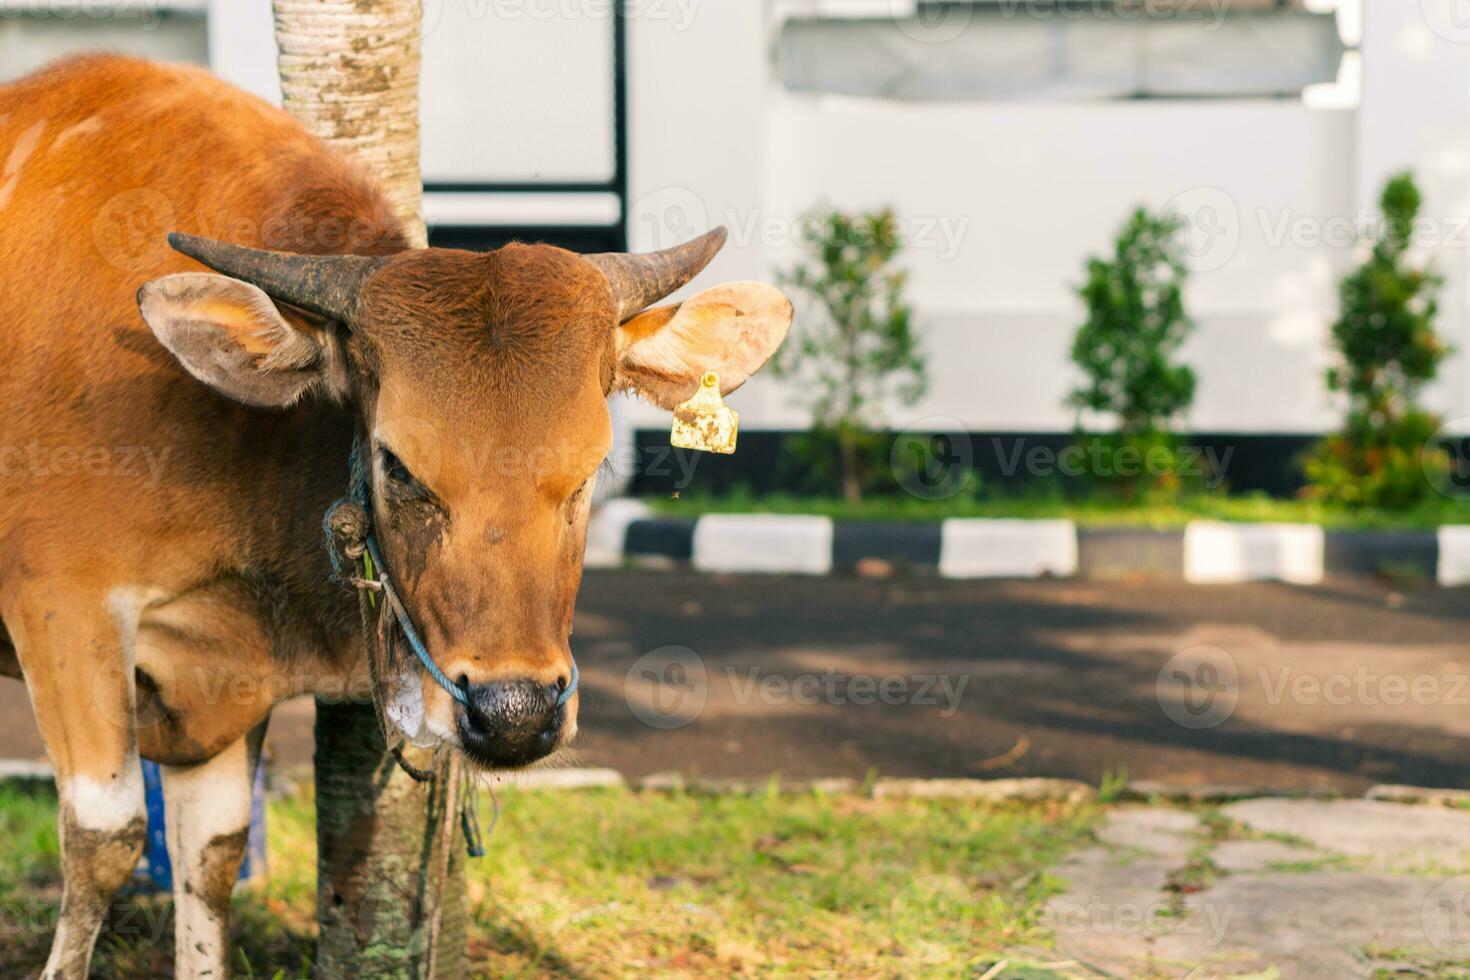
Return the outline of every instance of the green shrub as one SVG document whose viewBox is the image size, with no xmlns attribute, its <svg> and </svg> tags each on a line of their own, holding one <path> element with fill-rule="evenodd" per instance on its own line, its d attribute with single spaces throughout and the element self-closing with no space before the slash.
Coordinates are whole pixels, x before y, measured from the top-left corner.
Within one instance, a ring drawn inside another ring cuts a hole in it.
<svg viewBox="0 0 1470 980">
<path fill-rule="evenodd" d="M 1194 326 L 1184 309 L 1183 287 L 1187 278 L 1183 221 L 1175 215 L 1153 215 L 1142 208 L 1135 210 L 1119 234 L 1111 258 L 1090 257 L 1079 293 L 1087 308 L 1087 319 L 1077 331 L 1070 358 L 1084 373 L 1084 382 L 1072 391 L 1066 403 L 1079 412 L 1078 439 L 1091 458 L 1150 460 L 1137 474 L 1127 465 L 1103 465 L 1093 474 L 1100 482 L 1129 494 L 1177 490 L 1179 457 L 1168 424 L 1191 405 L 1197 380 L 1191 367 L 1173 361 Z M 1117 426 L 1109 436 L 1086 435 L 1081 432 L 1083 410 L 1113 416 Z"/>
<path fill-rule="evenodd" d="M 886 456 L 876 448 L 873 433 L 883 427 L 883 403 L 893 400 L 910 405 L 922 395 L 928 379 L 912 326 L 912 311 L 903 298 L 907 275 L 894 266 L 902 247 L 892 211 L 852 215 L 832 210 L 813 212 L 806 217 L 805 258 L 780 278 L 804 299 L 796 330 L 777 356 L 772 368 L 776 375 L 801 381 L 803 405 L 812 411 L 813 424 L 809 437 L 791 444 L 798 466 L 836 458 L 835 484 L 849 502 L 858 503 L 865 488 L 881 481 Z"/>
<path fill-rule="evenodd" d="M 1344 280 L 1340 288 L 1341 312 L 1330 333 L 1340 361 L 1326 372 L 1327 389 L 1346 396 L 1347 410 L 1343 430 L 1323 440 L 1306 461 L 1310 495 L 1341 505 L 1399 510 L 1414 507 L 1431 494 L 1435 474 L 1449 469 L 1448 456 L 1430 442 L 1440 420 L 1417 405 L 1420 391 L 1434 376 L 1449 351 L 1434 330 L 1442 279 L 1431 268 L 1413 265 L 1407 254 L 1422 198 L 1410 172 L 1391 178 L 1381 195 L 1382 225 L 1367 261 Z"/>
<path fill-rule="evenodd" d="M 928 501 L 949 500 L 963 493 L 972 498 L 981 494 L 984 484 L 963 444 L 964 436 L 955 439 L 952 434 L 913 430 L 896 433 L 858 431 L 850 444 L 855 464 L 852 469 L 857 479 L 861 496 L 855 501 L 844 495 L 844 502 L 857 506 L 873 498 L 906 495 Z M 844 469 L 836 434 L 823 429 L 794 434 L 783 442 L 777 464 L 777 485 L 814 498 L 833 497 L 843 485 Z"/>
<path fill-rule="evenodd" d="M 834 428 L 814 426 L 810 431 L 792 434 L 782 445 L 778 466 L 779 483 L 806 494 L 829 496 L 839 492 L 850 502 L 858 502 L 868 494 L 893 492 L 896 488 L 888 468 L 888 436 L 861 429 L 850 429 L 843 433 Z M 847 492 L 848 482 L 856 482 L 857 500 Z"/>
</svg>

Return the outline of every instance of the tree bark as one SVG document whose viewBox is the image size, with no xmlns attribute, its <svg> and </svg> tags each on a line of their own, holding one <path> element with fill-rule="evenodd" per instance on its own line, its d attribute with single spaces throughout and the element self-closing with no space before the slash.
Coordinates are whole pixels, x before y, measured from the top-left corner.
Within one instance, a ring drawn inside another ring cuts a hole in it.
<svg viewBox="0 0 1470 980">
<path fill-rule="evenodd" d="M 858 432 L 855 425 L 843 421 L 839 426 L 837 434 L 838 438 L 842 485 L 842 489 L 845 501 L 852 505 L 859 505 L 862 500 L 861 483 L 858 471 Z"/>
<path fill-rule="evenodd" d="M 446 763 L 432 784 L 420 786 L 409 778 L 389 755 L 372 705 L 317 703 L 315 766 L 319 856 L 317 976 L 327 978 L 460 978 L 467 974 L 463 836 L 460 830 L 455 765 Z M 284 107 L 317 137 L 359 161 L 377 179 L 415 247 L 426 246 L 419 158 L 418 98 L 422 12 L 420 0 L 273 0 Z"/>
<path fill-rule="evenodd" d="M 316 136 L 360 161 L 379 181 L 397 214 L 404 219 L 412 243 L 421 248 L 427 244 L 422 212 L 418 107 L 420 60 L 421 0 L 273 0 L 284 107 Z"/>
<path fill-rule="evenodd" d="M 451 780 L 445 770 L 433 784 L 421 786 L 407 777 L 388 753 L 372 705 L 317 702 L 315 770 L 317 803 L 319 940 L 315 975 L 324 978 L 461 978 L 467 975 L 464 885 L 465 852 Z"/>
</svg>

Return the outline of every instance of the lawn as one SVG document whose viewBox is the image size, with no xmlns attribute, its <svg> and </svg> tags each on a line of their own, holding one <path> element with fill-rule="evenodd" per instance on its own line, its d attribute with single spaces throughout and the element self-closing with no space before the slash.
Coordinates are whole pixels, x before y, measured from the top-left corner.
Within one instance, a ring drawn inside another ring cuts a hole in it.
<svg viewBox="0 0 1470 980">
<path fill-rule="evenodd" d="M 775 792 L 711 796 L 616 790 L 550 792 L 500 791 L 500 817 L 488 842 L 490 855 L 471 865 L 472 958 L 479 976 L 811 974 L 959 976 L 982 975 L 1002 950 L 1047 948 L 1040 906 L 1060 884 L 1044 872 L 1065 853 L 1089 841 L 1097 810 L 1091 805 L 986 806 L 967 801 L 922 801 Z M 315 885 L 314 813 L 309 793 L 274 800 L 270 812 L 271 877 L 264 889 L 238 894 L 234 904 L 237 976 L 294 977 L 310 973 Z M 32 976 L 43 966 L 60 891 L 53 794 L 0 787 L 0 976 Z M 171 976 L 171 924 L 167 899 L 133 897 L 119 902 L 99 946 L 95 977 Z M 1008 969 L 995 977 L 1053 977 L 1044 970 Z M 487 797 L 481 823 L 492 819 Z"/>
<path fill-rule="evenodd" d="M 1333 529 L 1431 529 L 1443 524 L 1470 523 L 1470 502 L 1438 497 L 1414 509 L 1398 512 L 1363 509 L 1351 510 L 1306 500 L 1283 500 L 1260 495 L 1192 494 L 1153 500 L 1129 501 L 1101 496 L 1071 498 L 1060 496 L 960 496 L 934 501 L 901 495 L 872 496 L 855 505 L 838 498 L 789 494 L 757 495 L 738 492 L 718 497 L 685 491 L 674 497 L 644 498 L 660 515 L 692 518 L 705 513 L 763 513 L 818 514 L 845 521 L 872 522 L 935 522 L 950 518 L 1068 518 L 1083 526 L 1145 527 L 1159 529 L 1181 528 L 1190 521 L 1202 519 L 1248 522 L 1285 522 L 1319 524 Z"/>
</svg>

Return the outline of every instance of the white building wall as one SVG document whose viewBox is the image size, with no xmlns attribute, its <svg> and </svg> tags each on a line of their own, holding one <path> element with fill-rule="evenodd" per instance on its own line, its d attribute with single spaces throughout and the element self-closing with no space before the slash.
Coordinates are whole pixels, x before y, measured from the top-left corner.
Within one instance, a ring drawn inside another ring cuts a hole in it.
<svg viewBox="0 0 1470 980">
<path fill-rule="evenodd" d="M 1184 355 L 1200 367 L 1200 385 L 1191 423 L 1200 428 L 1260 430 L 1311 429 L 1329 422 L 1304 379 L 1320 374 L 1321 331 L 1344 255 L 1269 244 L 1275 215 L 1341 213 L 1352 206 L 1353 180 L 1339 162 L 1352 159 L 1351 113 L 1306 111 L 1299 103 L 1129 103 L 986 106 L 905 106 L 787 98 L 775 114 L 774 139 L 783 161 L 769 165 L 768 206 L 792 212 L 819 198 L 850 208 L 892 205 L 918 235 L 906 260 L 913 272 L 912 294 L 931 355 L 932 391 L 912 413 L 952 415 L 969 427 L 985 429 L 1067 429 L 1073 418 L 1060 404 L 1074 380 L 1066 354 L 1083 311 L 1074 294 L 1087 255 L 1106 252 L 1123 217 L 1138 203 L 1157 208 L 1177 198 L 1190 214 L 1211 206 L 1219 212 L 1220 238 L 1203 237 L 1188 298 L 1201 330 Z"/>
<path fill-rule="evenodd" d="M 1195 219 L 1196 272 L 1186 297 L 1199 329 L 1183 355 L 1197 368 L 1200 387 L 1187 424 L 1201 430 L 1290 433 L 1325 431 L 1339 418 L 1321 382 L 1338 281 L 1361 255 L 1345 231 L 1374 213 L 1377 191 L 1387 174 L 1411 165 L 1424 181 L 1431 214 L 1465 213 L 1470 124 L 1470 22 L 1457 31 L 1450 0 L 1425 1 L 1367 0 L 1361 108 L 1354 78 L 1332 99 L 1286 100 L 938 104 L 792 95 L 776 86 L 770 54 L 775 26 L 752 5 L 707 5 L 680 31 L 634 22 L 634 244 L 667 245 L 676 234 L 649 235 L 638 230 L 732 225 L 732 252 L 710 276 L 763 275 L 792 259 L 791 232 L 798 214 L 819 201 L 850 209 L 892 205 L 920 236 L 905 261 L 913 273 L 911 295 L 931 358 L 932 391 L 918 406 L 890 412 L 895 426 L 956 419 L 972 429 L 1056 430 L 1070 428 L 1074 416 L 1060 404 L 1075 379 L 1066 354 L 1082 312 L 1074 293 L 1088 255 L 1104 251 L 1131 206 L 1175 204 Z M 1440 330 L 1462 351 L 1470 350 L 1469 231 L 1434 248 L 1433 260 L 1451 276 Z M 805 417 L 779 383 L 762 376 L 733 397 L 746 428 L 801 426 Z M 1461 352 L 1429 395 L 1433 407 L 1451 417 L 1470 416 L 1470 362 Z M 641 424 L 662 425 L 662 414 L 639 405 L 627 417 Z M 1433 4 L 1448 7 L 1434 24 Z"/>
<path fill-rule="evenodd" d="M 270 4 L 265 2 L 242 2 L 238 0 L 208 0 L 208 38 L 210 67 L 219 76 L 275 105 L 281 105 L 282 93 L 278 70 L 273 18 Z"/>
</svg>

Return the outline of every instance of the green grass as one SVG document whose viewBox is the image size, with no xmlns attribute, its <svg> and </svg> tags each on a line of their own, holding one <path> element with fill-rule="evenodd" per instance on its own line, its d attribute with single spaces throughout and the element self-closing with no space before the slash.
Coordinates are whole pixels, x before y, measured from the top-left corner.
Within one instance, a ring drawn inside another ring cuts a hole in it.
<svg viewBox="0 0 1470 980">
<path fill-rule="evenodd" d="M 1359 951 L 1364 960 L 1393 964 L 1392 966 L 1375 968 L 1371 975 L 1374 980 L 1393 980 L 1404 977 L 1429 978 L 1433 980 L 1470 980 L 1470 960 L 1439 954 L 1431 950 L 1395 948 L 1371 945 Z"/>
<path fill-rule="evenodd" d="M 1280 861 L 1270 862 L 1267 866 L 1268 871 L 1275 874 L 1311 874 L 1327 872 L 1347 872 L 1361 870 L 1369 865 L 1371 859 L 1340 854 L 1332 854 L 1320 858 L 1291 861 Z"/>
<path fill-rule="evenodd" d="M 961 495 L 948 500 L 930 501 L 908 496 L 872 497 L 855 506 L 837 498 L 783 494 L 758 496 L 743 492 L 715 497 L 684 491 L 676 498 L 647 498 L 647 502 L 662 515 L 693 518 L 705 513 L 779 513 L 823 515 L 846 521 L 889 522 L 934 522 L 949 518 L 1069 518 L 1084 526 L 1117 526 L 1173 529 L 1197 519 L 1250 522 L 1289 522 L 1318 524 L 1335 529 L 1428 529 L 1450 523 L 1470 523 L 1470 504 L 1441 498 L 1405 512 L 1340 509 L 1312 501 L 1282 500 L 1259 495 L 1190 494 L 1171 500 L 1127 502 L 1100 496 L 1073 499 L 1056 496 L 976 497 Z"/>
<path fill-rule="evenodd" d="M 479 976 L 825 974 L 953 976 L 978 975 L 1006 949 L 1045 945 L 1040 906 L 1060 885 L 1044 872 L 1066 852 L 1089 841 L 1096 808 L 1059 805 L 990 807 L 967 801 L 915 801 L 781 794 L 710 796 L 601 790 L 557 793 L 502 792 L 500 821 L 488 841 L 490 855 L 471 865 L 472 958 Z M 237 976 L 304 977 L 310 971 L 315 893 L 313 809 L 308 795 L 273 802 L 270 815 L 271 878 L 263 889 L 237 894 L 234 908 Z M 0 976 L 31 976 L 43 965 L 60 892 L 53 797 L 0 788 L 0 906 L 30 913 L 0 915 Z M 120 903 L 99 949 L 94 976 L 169 976 L 171 927 L 167 899 L 135 898 Z"/>
</svg>

